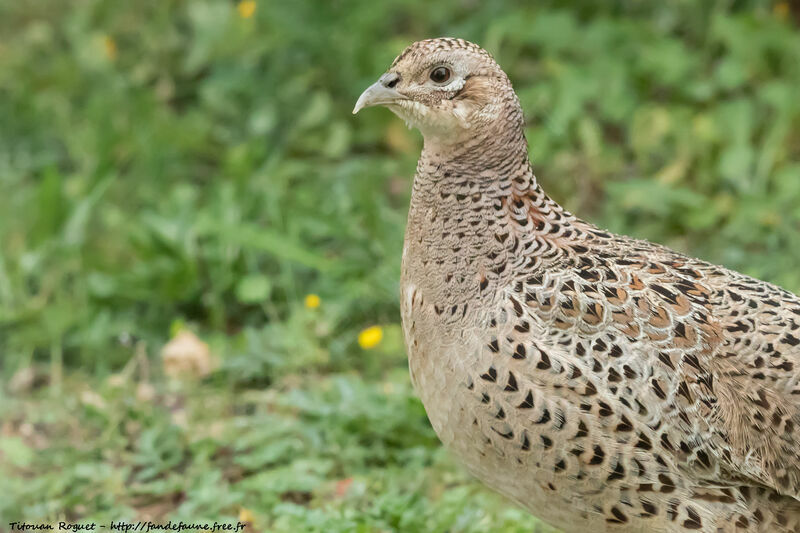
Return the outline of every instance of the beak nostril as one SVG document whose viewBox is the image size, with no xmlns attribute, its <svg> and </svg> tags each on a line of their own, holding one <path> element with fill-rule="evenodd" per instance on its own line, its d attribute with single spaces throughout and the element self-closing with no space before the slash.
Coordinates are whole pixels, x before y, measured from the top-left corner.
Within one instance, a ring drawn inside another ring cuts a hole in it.
<svg viewBox="0 0 800 533">
<path fill-rule="evenodd" d="M 395 88 L 399 81 L 401 77 L 396 73 L 387 73 L 380 80 L 382 85 L 387 88 L 391 89 Z"/>
</svg>

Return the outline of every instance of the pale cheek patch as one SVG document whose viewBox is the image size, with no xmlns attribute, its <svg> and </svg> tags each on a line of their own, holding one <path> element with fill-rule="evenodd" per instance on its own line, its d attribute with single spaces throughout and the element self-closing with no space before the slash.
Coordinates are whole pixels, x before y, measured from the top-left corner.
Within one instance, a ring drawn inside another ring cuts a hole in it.
<svg viewBox="0 0 800 533">
<path fill-rule="evenodd" d="M 472 113 L 471 105 L 470 107 L 462 102 L 460 102 L 453 105 L 452 112 L 453 115 L 456 119 L 461 127 L 465 129 L 470 129 L 471 125 L 469 118 Z"/>
<path fill-rule="evenodd" d="M 404 120 L 409 129 L 416 127 L 421 128 L 425 123 L 431 112 L 430 108 L 423 104 L 415 101 L 410 101 L 402 101 L 398 106 L 392 106 L 392 111 Z"/>
<path fill-rule="evenodd" d="M 496 119 L 501 111 L 501 106 L 496 103 L 485 105 L 478 109 L 470 99 L 443 99 L 431 107 L 417 100 L 407 100 L 390 107 L 392 111 L 405 121 L 406 125 L 410 128 L 417 127 L 424 135 L 449 136 L 460 131 L 472 129 L 480 124 L 488 123 Z M 446 93 L 457 92 L 464 88 L 466 81 L 462 78 L 458 78 L 449 85 L 434 90 Z"/>
<path fill-rule="evenodd" d="M 417 127 L 423 134 L 436 133 L 447 133 L 459 126 L 463 127 L 470 127 L 465 117 L 461 118 L 454 113 L 454 108 L 432 108 L 422 103 L 414 101 L 405 101 L 393 111 L 405 121 L 406 125 L 410 128 Z"/>
<path fill-rule="evenodd" d="M 437 108 L 426 108 L 426 112 L 416 124 L 424 134 L 443 135 L 451 135 L 460 131 L 466 130 L 471 128 L 472 124 L 470 120 L 472 113 L 471 107 L 463 102 L 456 102 L 445 100 Z"/>
</svg>

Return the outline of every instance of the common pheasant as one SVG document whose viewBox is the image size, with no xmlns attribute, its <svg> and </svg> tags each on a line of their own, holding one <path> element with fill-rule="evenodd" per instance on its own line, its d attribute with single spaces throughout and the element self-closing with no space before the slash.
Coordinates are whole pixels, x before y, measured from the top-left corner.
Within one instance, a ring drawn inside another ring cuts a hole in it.
<svg viewBox="0 0 800 533">
<path fill-rule="evenodd" d="M 382 104 L 423 133 L 424 145 L 414 180 L 402 261 L 401 311 L 412 382 L 441 441 L 483 482 L 563 531 L 800 531 L 800 298 L 781 288 L 642 240 L 614 235 L 572 215 L 545 194 L 531 169 L 523 129 L 523 113 L 508 78 L 487 51 L 462 39 L 442 38 L 413 43 L 395 59 L 389 70 L 360 96 L 354 111 Z"/>
</svg>

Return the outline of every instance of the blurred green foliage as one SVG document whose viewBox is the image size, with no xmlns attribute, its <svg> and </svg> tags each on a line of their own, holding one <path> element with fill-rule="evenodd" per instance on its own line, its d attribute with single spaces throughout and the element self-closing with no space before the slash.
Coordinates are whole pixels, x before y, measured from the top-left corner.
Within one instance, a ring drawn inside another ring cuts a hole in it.
<svg viewBox="0 0 800 533">
<path fill-rule="evenodd" d="M 406 206 L 420 140 L 385 109 L 349 115 L 355 99 L 407 44 L 422 38 L 449 34 L 476 41 L 492 52 L 513 80 L 526 113 L 533 163 L 546 190 L 572 211 L 614 231 L 647 238 L 800 291 L 800 34 L 790 5 L 768 1 L 642 1 L 430 2 L 420 0 L 287 2 L 258 1 L 250 17 L 234 3 L 220 0 L 67 1 L 0 2 L 0 372 L 6 379 L 21 369 L 36 368 L 61 387 L 0 396 L 0 490 L 0 517 L 50 518 L 164 516 L 195 518 L 233 517 L 243 505 L 270 531 L 530 531 L 535 521 L 474 484 L 442 453 L 406 380 L 396 295 Z M 160 348 L 179 327 L 189 327 L 208 340 L 221 362 L 219 371 L 194 387 L 173 389 L 159 374 L 145 375 L 137 349 L 155 362 Z M 358 331 L 373 324 L 383 324 L 387 336 L 376 350 L 364 352 L 357 344 Z M 111 387 L 106 377 L 137 360 L 135 376 Z M 322 299 L 318 309 L 305 308 L 304 297 L 312 292 Z M 353 478 L 345 495 L 336 496 L 336 482 Z M 151 380 L 157 389 L 153 399 L 138 389 Z"/>
</svg>

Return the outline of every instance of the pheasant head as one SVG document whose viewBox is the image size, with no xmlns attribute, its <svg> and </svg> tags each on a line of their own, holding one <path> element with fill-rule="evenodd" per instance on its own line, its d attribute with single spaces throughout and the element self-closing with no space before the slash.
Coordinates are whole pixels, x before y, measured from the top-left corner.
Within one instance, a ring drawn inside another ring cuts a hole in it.
<svg viewBox="0 0 800 533">
<path fill-rule="evenodd" d="M 421 131 L 427 144 L 456 145 L 477 137 L 491 136 L 494 130 L 508 131 L 510 125 L 521 133 L 522 115 L 517 98 L 506 75 L 488 52 L 476 45 L 461 39 L 437 38 L 417 42 L 409 46 L 396 58 L 387 72 L 375 83 L 366 89 L 357 101 L 353 113 L 370 106 L 383 105 L 405 120 L 409 127 L 416 127 Z"/>
</svg>

